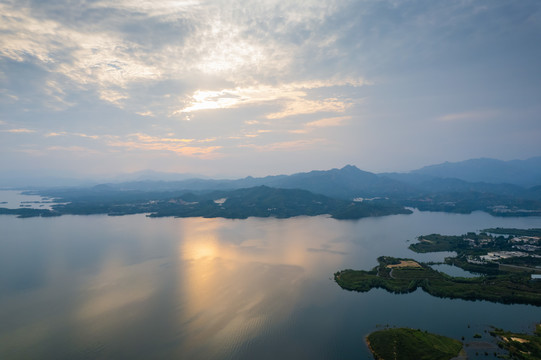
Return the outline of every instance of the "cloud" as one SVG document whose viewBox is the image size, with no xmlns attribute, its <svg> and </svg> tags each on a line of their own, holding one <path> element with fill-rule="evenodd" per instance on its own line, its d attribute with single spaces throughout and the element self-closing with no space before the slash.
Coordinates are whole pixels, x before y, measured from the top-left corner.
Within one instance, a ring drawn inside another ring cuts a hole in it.
<svg viewBox="0 0 541 360">
<path fill-rule="evenodd" d="M 37 131 L 25 128 L 18 128 L 14 129 L 0 130 L 0 131 L 10 133 L 33 133 Z"/>
<path fill-rule="evenodd" d="M 344 121 L 351 119 L 351 116 L 343 116 L 341 117 L 336 117 L 326 118 L 306 123 L 307 128 L 308 127 L 329 127 L 340 126 L 344 125 Z"/>
<path fill-rule="evenodd" d="M 269 143 L 271 144 L 258 145 L 260 144 L 251 144 L 239 145 L 240 147 L 251 148 L 255 150 L 263 152 L 274 151 L 295 151 L 304 150 L 310 148 L 314 146 L 320 146 L 328 141 L 324 139 L 318 138 L 316 139 L 304 139 L 288 141 Z"/>
<path fill-rule="evenodd" d="M 19 97 L 15 95 L 10 93 L 8 89 L 0 89 L 0 94 L 1 94 L 5 97 L 2 99 L 0 99 L 4 102 L 15 102 L 19 100 Z M 6 80 L 7 77 L 3 76 L 2 72 L 0 70 L 0 81 L 5 80 Z M 4 124 L 3 123 L 0 119 L 0 124 Z M 7 100 L 9 99 L 10 101 Z"/>
<path fill-rule="evenodd" d="M 72 153 L 93 154 L 99 154 L 100 152 L 94 149 L 92 149 L 85 147 L 74 145 L 72 146 L 51 146 L 47 148 L 46 149 L 46 150 L 51 151 L 57 151 L 61 152 Z"/>
<path fill-rule="evenodd" d="M 158 137 L 140 133 L 130 135 L 126 140 L 115 139 L 109 142 L 109 146 L 125 148 L 129 150 L 140 150 L 163 151 L 172 152 L 184 156 L 196 157 L 204 159 L 215 158 L 221 156 L 217 151 L 223 147 L 219 146 L 205 146 L 201 145 L 197 146 L 187 145 L 191 143 L 202 144 L 213 142 L 215 139 L 205 139 L 199 140 L 193 139 L 171 138 Z"/>
<path fill-rule="evenodd" d="M 349 100 L 342 100 L 338 98 L 311 99 L 308 91 L 339 87 L 357 87 L 369 84 L 362 79 L 354 80 L 333 80 L 324 81 L 296 82 L 275 86 L 263 85 L 255 87 L 241 87 L 211 91 L 197 90 L 187 101 L 189 105 L 175 112 L 171 115 L 187 114 L 203 110 L 228 109 L 267 103 L 276 103 L 283 107 L 281 111 L 265 114 L 267 119 L 277 119 L 296 115 L 323 112 L 343 112 L 353 103 Z"/>
<path fill-rule="evenodd" d="M 347 120 L 351 119 L 351 116 L 340 116 L 342 117 L 337 117 L 325 118 L 309 122 L 305 124 L 303 128 L 291 130 L 289 131 L 290 133 L 303 134 L 310 132 L 317 128 L 335 127 L 340 126 L 344 126 Z"/>
<path fill-rule="evenodd" d="M 320 100 L 311 100 L 296 98 L 292 99 L 287 99 L 287 103 L 284 109 L 281 111 L 269 114 L 265 117 L 269 119 L 276 119 L 303 114 L 309 114 L 321 112 L 343 112 L 352 105 L 336 98 L 332 98 Z"/>
<path fill-rule="evenodd" d="M 153 117 L 156 115 L 151 111 L 146 111 L 144 112 L 137 112 L 138 115 L 148 117 Z"/>
<path fill-rule="evenodd" d="M 90 146 L 102 150 L 103 157 L 115 152 L 107 161 L 123 163 L 110 167 L 118 170 L 129 160 L 140 165 L 143 154 L 151 166 L 174 166 L 163 159 L 175 153 L 193 158 L 185 161 L 195 165 L 200 157 L 223 156 L 209 172 L 263 166 L 259 158 L 253 162 L 249 150 L 268 151 L 269 167 L 292 170 L 310 156 L 318 167 L 337 165 L 330 162 L 355 155 L 358 161 L 380 165 L 382 157 L 403 167 L 408 166 L 395 156 L 396 149 L 413 138 L 403 133 L 405 119 L 411 119 L 412 136 L 415 122 L 430 116 L 435 123 L 467 128 L 468 122 L 498 119 L 498 126 L 487 130 L 491 138 L 510 138 L 509 133 L 537 134 L 539 106 L 539 59 L 540 7 L 535 1 L 479 3 L 468 1 L 441 3 L 425 0 L 410 2 L 389 1 L 319 0 L 282 1 L 278 0 L 163 0 L 24 1 L 0 0 L 0 99 L 2 114 L 3 153 L 25 148 L 46 150 L 48 146 Z M 416 141 L 417 147 L 408 146 L 410 159 L 436 158 L 436 153 L 425 150 L 430 144 Z M 450 135 L 437 126 L 426 128 L 427 136 L 438 142 Z M 33 166 L 8 156 L 3 156 L 2 166 Z M 479 152 L 479 142 L 471 141 L 460 149 L 462 154 Z M 516 141 L 517 148 L 538 150 L 536 141 Z M 483 154 L 493 151 L 495 157 L 503 151 L 501 145 L 482 148 Z M 304 158 L 281 149 L 308 149 Z M 340 144 L 332 155 L 326 144 Z M 87 163 L 76 161 L 81 170 L 90 167 Z M 44 166 L 61 166 L 52 160 Z M 512 121 L 502 116 L 513 114 Z M 364 142 L 354 135 L 363 134 Z M 363 117 L 363 122 L 351 121 Z"/>
<path fill-rule="evenodd" d="M 0 10 L 3 15 L 0 30 L 3 34 L 0 38 L 0 56 L 19 62 L 36 61 L 53 74 L 60 74 L 79 86 L 93 85 L 97 86 L 103 100 L 118 104 L 120 100 L 124 99 L 128 96 L 110 87 L 125 88 L 129 83 L 145 79 L 158 79 L 161 75 L 161 71 L 148 60 L 149 56 L 138 44 L 129 41 L 114 32 L 98 31 L 86 31 L 82 29 L 72 28 L 58 21 L 35 16 L 31 9 L 23 7 L 0 4 Z M 59 84 L 50 80 L 45 86 L 50 88 L 55 98 L 62 103 L 64 94 Z"/>
<path fill-rule="evenodd" d="M 496 117 L 501 113 L 497 110 L 483 110 L 481 111 L 475 111 L 456 113 L 448 114 L 437 118 L 438 121 L 448 122 L 463 121 L 472 121 L 485 120 Z"/>
<path fill-rule="evenodd" d="M 258 129 L 260 130 L 252 131 L 251 131 L 243 133 L 243 136 L 237 137 L 228 137 L 231 139 L 253 138 L 259 137 L 262 134 L 271 133 L 275 131 L 268 129 Z"/>
<path fill-rule="evenodd" d="M 64 136 L 68 133 L 64 132 L 50 132 L 46 134 L 45 133 L 45 137 L 51 137 Z"/>
<path fill-rule="evenodd" d="M 215 92 L 200 90 L 193 93 L 191 104 L 178 111 L 187 113 L 199 110 L 225 108 L 263 101 L 269 95 L 274 99 L 295 96 L 296 90 L 327 86 L 325 77 L 319 79 L 311 77 L 313 84 L 276 86 L 268 84 L 295 78 L 295 62 L 301 62 L 306 47 L 326 48 L 333 45 L 337 34 L 325 36 L 318 29 L 327 16 L 337 11 L 339 2 L 325 3 L 311 2 L 292 4 L 270 1 L 258 2 L 258 6 L 249 6 L 243 1 L 222 1 L 202 3 L 197 1 L 166 1 L 157 3 L 134 0 L 110 1 L 88 2 L 76 9 L 73 4 L 40 4 L 38 9 L 22 6 L 15 2 L 0 4 L 0 10 L 3 15 L 0 25 L 0 56 L 19 62 L 36 62 L 50 74 L 43 88 L 61 107 L 72 106 L 74 102 L 66 100 L 65 88 L 96 91 L 102 100 L 123 108 L 132 95 L 132 87 L 143 82 L 176 81 L 197 84 L 201 76 L 208 76 L 241 86 L 232 90 L 225 89 Z M 328 100 L 320 103 L 288 104 L 284 112 L 272 114 L 273 118 L 297 114 L 303 105 L 311 109 L 324 108 L 334 112 L 337 106 Z M 268 93 L 282 90 L 290 93 L 279 96 Z M 149 28 L 154 28 L 160 36 L 154 38 Z M 335 74 L 336 78 L 342 83 L 350 81 Z M 255 88 L 245 84 L 263 84 Z M 237 16 L 240 9 L 245 16 Z M 298 41 L 306 42 L 300 47 Z M 61 16 L 65 12 L 72 16 Z"/>
<path fill-rule="evenodd" d="M 124 9 L 133 12 L 143 13 L 153 17 L 169 16 L 173 19 L 188 10 L 197 7 L 200 3 L 200 1 L 192 0 L 180 1 L 182 0 L 165 0 L 157 2 L 152 1 L 130 0 L 116 0 L 113 2 L 100 0 L 102 1 L 96 1 L 94 5 L 97 8 L 109 9 L 113 7 L 117 9 Z"/>
<path fill-rule="evenodd" d="M 122 92 L 110 89 L 103 89 L 99 91 L 101 99 L 109 102 L 119 106 L 123 106 L 122 105 L 121 101 L 129 98 L 128 97 L 128 96 Z"/>
<path fill-rule="evenodd" d="M 97 135 L 90 135 L 82 133 L 78 133 L 60 132 L 50 132 L 44 135 L 46 137 L 50 137 L 69 136 L 74 136 L 79 137 L 92 139 L 96 140 L 100 137 Z"/>
</svg>

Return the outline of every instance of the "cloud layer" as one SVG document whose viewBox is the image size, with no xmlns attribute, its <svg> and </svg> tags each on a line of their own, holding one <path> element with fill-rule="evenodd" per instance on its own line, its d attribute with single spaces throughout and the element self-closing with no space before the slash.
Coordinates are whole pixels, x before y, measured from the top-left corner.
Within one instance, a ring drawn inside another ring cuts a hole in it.
<svg viewBox="0 0 541 360">
<path fill-rule="evenodd" d="M 426 163 L 483 156 L 506 158 L 540 155 L 538 146 L 526 139 L 518 142 L 508 135 L 540 133 L 540 70 L 541 50 L 536 45 L 541 32 L 540 4 L 535 1 L 465 1 L 457 2 L 407 1 L 194 1 L 97 0 L 93 1 L 9 1 L 0 1 L 0 103 L 3 109 L 0 120 L 2 168 L 15 170 L 39 166 L 53 168 L 68 166 L 75 172 L 129 171 L 155 165 L 157 170 L 234 174 L 289 172 L 354 164 L 372 170 L 400 170 L 400 166 L 416 167 Z M 475 141 L 484 132 L 514 151 L 509 152 L 486 141 Z M 461 143 L 459 150 L 448 137 Z"/>
</svg>

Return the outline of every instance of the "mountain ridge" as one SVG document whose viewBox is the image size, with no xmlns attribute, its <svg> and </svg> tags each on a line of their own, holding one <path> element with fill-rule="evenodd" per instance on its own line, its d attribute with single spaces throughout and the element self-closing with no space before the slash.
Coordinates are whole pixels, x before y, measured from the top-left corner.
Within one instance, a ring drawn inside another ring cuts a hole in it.
<svg viewBox="0 0 541 360">
<path fill-rule="evenodd" d="M 530 187 L 541 184 L 541 157 L 533 157 L 525 160 L 514 160 L 506 161 L 488 158 L 482 158 L 472 159 L 456 162 L 446 162 L 438 164 L 426 166 L 409 172 L 409 174 L 418 175 L 422 175 L 441 178 L 455 178 L 470 182 L 482 182 L 496 184 L 510 184 Z"/>
<path fill-rule="evenodd" d="M 287 190 L 301 190 L 341 201 L 386 200 L 398 205 L 418 208 L 419 210 L 467 213 L 478 210 L 501 216 L 529 216 L 541 214 L 541 183 L 530 188 L 519 185 L 506 183 L 473 182 L 460 179 L 460 172 L 454 177 L 439 177 L 434 175 L 433 168 L 428 168 L 428 174 L 421 171 L 403 174 L 394 173 L 384 174 L 377 174 L 361 170 L 353 165 L 347 165 L 339 169 L 317 170 L 289 175 L 274 175 L 257 178 L 249 176 L 241 179 L 226 180 L 212 179 L 191 179 L 176 181 L 165 181 L 147 180 L 119 183 L 109 183 L 83 188 L 54 189 L 38 191 L 39 194 L 55 198 L 65 202 L 77 202 L 80 209 L 99 209 L 114 202 L 124 207 L 123 213 L 131 212 L 129 203 L 140 203 L 143 199 L 162 202 L 162 210 L 168 208 L 167 203 L 161 200 L 170 200 L 190 192 L 199 198 L 211 193 L 222 192 L 229 192 L 228 198 L 238 191 L 246 197 L 241 203 L 253 196 L 253 192 L 268 192 L 270 188 L 282 190 L 275 193 L 277 197 L 283 197 Z M 512 162 L 512 166 L 520 167 L 535 174 L 538 158 L 533 158 L 527 161 Z M 490 159 L 480 159 L 473 161 L 483 173 L 483 164 L 489 164 L 495 172 L 501 167 L 502 161 Z M 446 163 L 434 166 L 437 169 L 444 169 L 441 176 L 447 175 L 453 166 L 464 167 L 463 164 Z M 299 206 L 284 200 L 280 213 L 287 214 L 289 205 L 294 208 Z M 261 209 L 265 210 L 271 199 L 266 199 L 260 206 L 256 213 L 261 215 Z M 217 209 L 206 207 L 207 215 L 215 213 Z M 471 167 L 473 162 L 467 162 L 465 168 Z M 220 210 L 226 216 L 239 216 L 229 214 Z M 201 215 L 205 216 L 205 212 L 194 212 Z M 521 177 L 519 172 L 515 177 Z"/>
</svg>

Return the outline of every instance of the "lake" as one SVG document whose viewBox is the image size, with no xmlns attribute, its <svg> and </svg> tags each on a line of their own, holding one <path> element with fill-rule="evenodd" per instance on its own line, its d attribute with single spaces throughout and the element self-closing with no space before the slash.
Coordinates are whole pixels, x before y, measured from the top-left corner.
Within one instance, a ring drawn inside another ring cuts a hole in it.
<svg viewBox="0 0 541 360">
<path fill-rule="evenodd" d="M 250 218 L 245 220 L 152 218 L 136 215 L 116 217 L 102 216 L 71 216 L 19 219 L 13 216 L 0 216 L 0 359 L 277 359 L 372 359 L 363 341 L 367 334 L 387 324 L 417 328 L 470 341 L 475 333 L 482 333 L 484 342 L 492 340 L 484 331 L 491 325 L 515 331 L 532 331 L 535 323 L 541 321 L 541 308 L 525 305 L 507 305 L 435 298 L 420 291 L 405 295 L 394 295 L 382 290 L 359 293 L 342 290 L 332 279 L 334 272 L 346 268 L 369 269 L 377 265 L 377 256 L 409 257 L 422 261 L 440 261 L 448 254 L 416 254 L 406 248 L 417 236 L 430 233 L 459 234 L 491 227 L 541 227 L 541 218 L 497 218 L 481 212 L 465 215 L 416 211 L 412 214 L 347 221 L 335 220 L 324 216 L 283 219 Z"/>
<path fill-rule="evenodd" d="M 16 190 L 0 190 L 0 207 L 5 208 L 13 209 L 22 208 L 45 209 L 51 209 L 52 205 L 57 204 L 51 200 L 53 199 L 46 198 L 39 195 L 32 195 L 24 194 L 20 191 Z"/>
</svg>

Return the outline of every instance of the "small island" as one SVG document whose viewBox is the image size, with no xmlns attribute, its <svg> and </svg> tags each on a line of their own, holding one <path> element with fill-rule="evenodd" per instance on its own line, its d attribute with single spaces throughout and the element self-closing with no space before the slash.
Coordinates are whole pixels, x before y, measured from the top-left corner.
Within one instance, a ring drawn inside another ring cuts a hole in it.
<svg viewBox="0 0 541 360">
<path fill-rule="evenodd" d="M 541 359 L 541 324 L 536 325 L 535 333 L 532 335 L 518 333 L 514 333 L 496 328 L 489 333 L 498 339 L 498 346 L 508 351 L 510 358 L 520 360 L 536 360 Z"/>
<path fill-rule="evenodd" d="M 375 359 L 378 360 L 389 360 L 393 359 L 408 360 L 448 360 L 456 358 L 460 355 L 465 358 L 465 354 L 461 342 L 454 339 L 420 330 L 405 328 L 391 328 L 373 332 L 366 337 L 366 342 Z"/>
<path fill-rule="evenodd" d="M 541 256 L 540 237 L 541 229 L 488 229 L 479 234 L 471 233 L 460 236 L 446 236 L 435 234 L 419 237 L 419 242 L 409 247 L 416 252 L 445 251 L 456 251 L 458 256 L 446 258 L 445 262 L 481 275 L 471 278 L 453 277 L 433 269 L 427 264 L 417 262 L 411 259 L 403 259 L 383 256 L 378 258 L 379 265 L 368 271 L 347 269 L 335 273 L 334 278 L 338 285 L 347 290 L 366 292 L 374 288 L 382 288 L 394 293 L 408 293 L 420 288 L 433 296 L 469 300 L 483 300 L 501 303 L 519 303 L 541 306 L 541 281 L 536 278 L 539 271 L 538 266 Z M 490 235 L 489 230 L 493 234 L 518 232 L 520 236 L 509 233 L 507 237 Z"/>
</svg>

